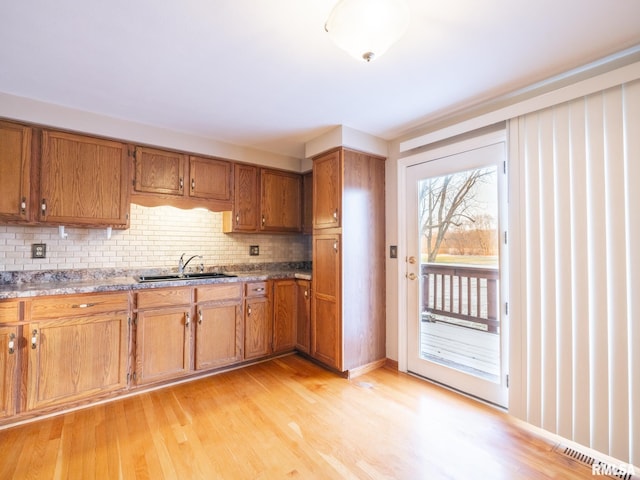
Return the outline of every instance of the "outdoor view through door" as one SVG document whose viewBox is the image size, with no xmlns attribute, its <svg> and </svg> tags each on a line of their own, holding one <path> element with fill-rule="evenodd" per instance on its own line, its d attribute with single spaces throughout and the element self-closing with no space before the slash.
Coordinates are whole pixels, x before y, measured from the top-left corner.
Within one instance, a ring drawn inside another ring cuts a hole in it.
<svg viewBox="0 0 640 480">
<path fill-rule="evenodd" d="M 503 196 L 505 143 L 496 143 L 425 161 L 407 168 L 407 216 L 408 238 L 407 246 L 408 312 L 408 369 L 413 372 L 499 405 L 506 406 L 507 394 L 505 377 L 506 345 L 499 301 L 505 292 L 500 270 L 505 271 L 501 251 L 501 220 L 504 216 Z"/>
</svg>

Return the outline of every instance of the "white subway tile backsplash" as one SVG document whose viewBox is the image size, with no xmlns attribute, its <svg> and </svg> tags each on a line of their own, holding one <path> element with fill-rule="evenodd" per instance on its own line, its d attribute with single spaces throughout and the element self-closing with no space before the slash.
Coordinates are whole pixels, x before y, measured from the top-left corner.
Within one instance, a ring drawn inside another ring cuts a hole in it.
<svg viewBox="0 0 640 480">
<path fill-rule="evenodd" d="M 302 261 L 311 260 L 311 243 L 309 238 L 301 235 L 222 234 L 222 214 L 201 209 L 183 210 L 170 207 L 144 207 L 131 204 L 131 227 L 127 230 L 113 230 L 111 239 L 107 239 L 106 229 L 66 228 L 67 239 L 60 239 L 57 227 L 0 226 L 0 252 L 3 257 L 0 261 L 0 271 L 31 270 L 105 268 L 157 268 L 176 267 L 180 255 L 184 252 L 188 255 L 201 254 L 206 267 L 234 264 Z M 47 243 L 47 259 L 31 259 L 31 243 Z M 260 245 L 260 256 L 249 256 L 249 245 Z"/>
</svg>

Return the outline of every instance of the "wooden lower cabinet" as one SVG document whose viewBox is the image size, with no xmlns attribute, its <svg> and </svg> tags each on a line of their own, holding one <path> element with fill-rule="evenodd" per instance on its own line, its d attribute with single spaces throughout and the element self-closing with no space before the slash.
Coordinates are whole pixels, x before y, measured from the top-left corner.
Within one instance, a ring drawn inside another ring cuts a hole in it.
<svg viewBox="0 0 640 480">
<path fill-rule="evenodd" d="M 340 288 L 341 282 L 341 236 L 337 234 L 313 235 L 313 256 L 314 274 L 312 298 L 311 337 L 311 355 L 322 362 L 331 367 L 342 370 L 342 333 Z"/>
<path fill-rule="evenodd" d="M 254 282 L 246 284 L 245 289 L 244 324 L 244 360 L 257 358 L 269 355 L 272 351 L 272 319 L 269 294 L 270 282 Z"/>
<path fill-rule="evenodd" d="M 242 360 L 243 330 L 242 301 L 242 283 L 215 285 L 196 288 L 197 305 L 195 335 L 195 370 L 204 370 L 233 364 Z"/>
<path fill-rule="evenodd" d="M 0 418 L 10 417 L 16 413 L 17 381 L 17 377 L 19 336 L 19 327 L 16 325 L 0 325 L 0 382 Z"/>
<path fill-rule="evenodd" d="M 311 302 L 311 281 L 300 279 L 296 280 L 297 294 L 297 305 L 296 318 L 297 322 L 296 331 L 296 349 L 305 353 L 310 353 L 310 336 Z"/>
<path fill-rule="evenodd" d="M 28 339 L 28 382 L 27 409 L 32 410 L 77 401 L 97 395 L 125 389 L 127 385 L 128 361 L 128 317 L 126 313 L 119 314 L 104 314 L 59 320 L 33 322 L 25 326 L 24 334 Z"/>
<path fill-rule="evenodd" d="M 295 280 L 291 279 L 274 281 L 273 296 L 273 349 L 274 353 L 278 353 L 295 350 L 297 341 L 296 335 L 297 319 L 297 295 L 298 287 Z"/>
</svg>

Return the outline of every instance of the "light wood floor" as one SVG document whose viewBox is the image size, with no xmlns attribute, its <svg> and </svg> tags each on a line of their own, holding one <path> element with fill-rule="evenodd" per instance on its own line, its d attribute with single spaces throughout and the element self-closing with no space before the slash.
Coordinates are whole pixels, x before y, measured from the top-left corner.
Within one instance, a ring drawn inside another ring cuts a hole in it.
<svg viewBox="0 0 640 480">
<path fill-rule="evenodd" d="M 294 354 L 257 365 L 0 431 L 0 480 L 9 479 L 273 479 L 292 478 L 309 479 L 570 479 L 592 478 L 590 470 L 553 452 L 551 445 L 514 425 L 505 414 L 410 376 L 383 368 L 349 381 L 328 372 Z"/>
</svg>

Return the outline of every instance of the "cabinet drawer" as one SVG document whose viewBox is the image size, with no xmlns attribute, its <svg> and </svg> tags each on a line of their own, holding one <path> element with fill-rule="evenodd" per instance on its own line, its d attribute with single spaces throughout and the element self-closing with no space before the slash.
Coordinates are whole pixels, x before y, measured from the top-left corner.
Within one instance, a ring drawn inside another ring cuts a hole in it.
<svg viewBox="0 0 640 480">
<path fill-rule="evenodd" d="M 245 297 L 251 297 L 266 296 L 268 292 L 267 291 L 268 282 L 253 282 L 245 284 Z"/>
<path fill-rule="evenodd" d="M 237 300 L 241 300 L 242 296 L 242 283 L 229 283 L 227 284 L 211 285 L 196 287 L 196 302 L 200 303 L 203 302 Z"/>
<path fill-rule="evenodd" d="M 0 301 L 0 322 L 15 322 L 20 319 L 19 314 L 19 302 L 15 301 Z"/>
<path fill-rule="evenodd" d="M 192 293 L 192 289 L 187 287 L 188 288 L 181 288 L 157 289 L 137 293 L 137 308 L 142 309 L 169 306 L 187 305 L 191 303 Z"/>
<path fill-rule="evenodd" d="M 128 310 L 129 305 L 127 293 L 118 293 L 116 294 L 106 293 L 104 294 L 70 295 L 63 295 L 33 300 L 31 304 L 31 320 L 37 320 L 66 317 L 71 316 L 92 315 L 98 313 L 124 311 Z"/>
</svg>

